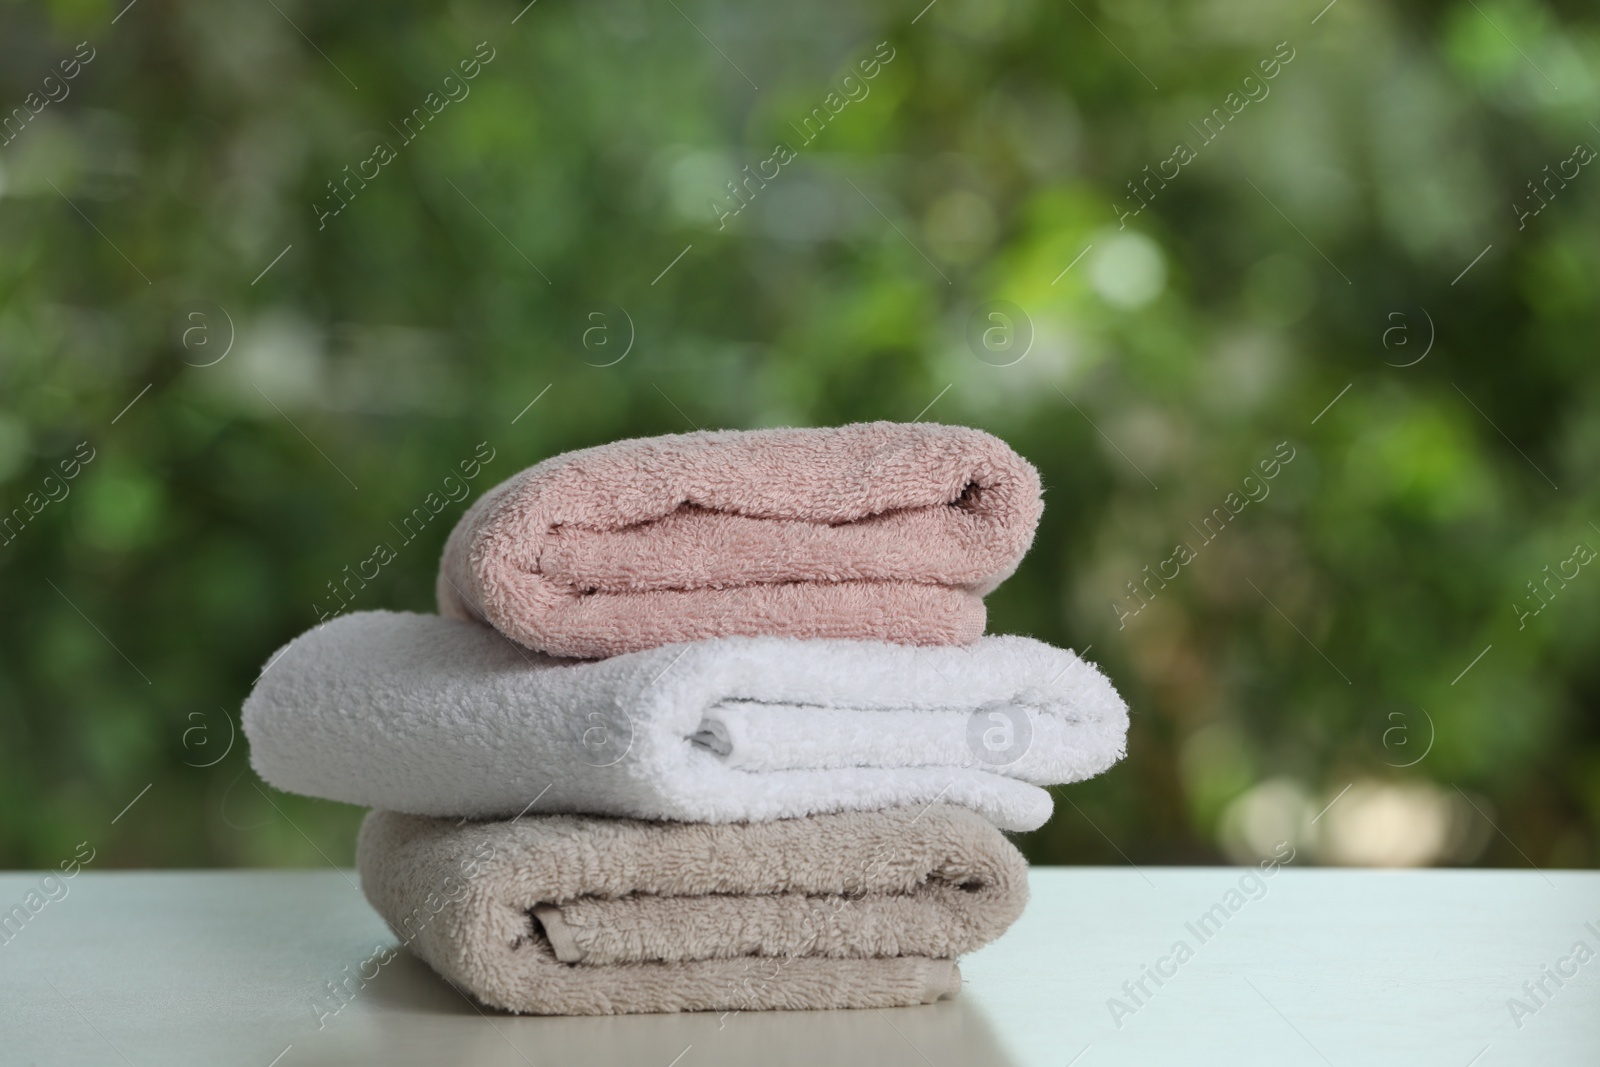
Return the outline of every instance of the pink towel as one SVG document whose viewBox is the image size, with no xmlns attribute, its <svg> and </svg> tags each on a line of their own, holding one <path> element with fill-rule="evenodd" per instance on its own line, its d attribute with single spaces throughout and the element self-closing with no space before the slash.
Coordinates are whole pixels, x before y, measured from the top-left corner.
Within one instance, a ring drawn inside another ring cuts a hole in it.
<svg viewBox="0 0 1600 1067">
<path fill-rule="evenodd" d="M 981 636 L 986 621 L 982 597 L 1013 572 L 1030 544 L 1043 506 L 1038 472 L 1000 440 L 971 428 L 881 422 L 832 428 L 705 432 L 628 440 L 556 456 L 519 473 L 484 494 L 457 523 L 444 550 L 436 593 L 443 615 L 482 620 L 529 648 L 564 656 L 595 659 L 680 642 L 730 635 L 878 639 L 910 644 L 966 644 Z"/>
</svg>

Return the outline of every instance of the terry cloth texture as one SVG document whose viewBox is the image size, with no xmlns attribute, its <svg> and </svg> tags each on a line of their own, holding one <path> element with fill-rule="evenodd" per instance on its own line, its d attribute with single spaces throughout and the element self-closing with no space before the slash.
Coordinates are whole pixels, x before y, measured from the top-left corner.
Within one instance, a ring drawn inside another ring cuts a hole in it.
<svg viewBox="0 0 1600 1067">
<path fill-rule="evenodd" d="M 491 489 L 468 510 L 447 539 L 437 584 L 439 611 L 452 617 L 484 620 L 526 647 L 568 657 L 598 658 L 679 642 L 731 635 L 877 639 L 914 644 L 966 644 L 982 634 L 986 620 L 982 597 L 1014 571 L 1032 541 L 1043 503 L 1037 471 L 998 438 L 971 428 L 879 422 L 831 428 L 704 432 L 622 441 L 552 457 Z"/>
<path fill-rule="evenodd" d="M 263 779 L 282 790 L 420 815 L 495 818 L 523 813 L 578 812 L 686 821 L 741 822 L 942 801 L 977 810 L 1004 830 L 1029 830 L 1044 824 L 1053 804 L 1043 786 L 1083 780 L 1108 768 L 1124 753 L 1127 707 L 1098 669 L 1067 651 L 1021 636 L 990 636 L 964 647 L 920 648 L 883 642 L 724 637 L 594 661 L 559 660 L 523 649 L 482 624 L 411 613 L 367 612 L 342 616 L 301 635 L 271 659 L 242 710 L 253 766 Z"/>
<path fill-rule="evenodd" d="M 444 977 L 492 1006 L 523 1013 L 564 1014 L 891 1007 L 930 1002 L 960 991 L 954 957 L 996 939 L 1020 914 L 1027 899 L 1026 862 L 1000 833 L 974 813 L 945 804 L 744 824 L 674 824 L 585 816 L 528 816 L 506 822 L 468 823 L 375 811 L 363 823 L 357 853 L 363 892 L 398 937 Z"/>
</svg>

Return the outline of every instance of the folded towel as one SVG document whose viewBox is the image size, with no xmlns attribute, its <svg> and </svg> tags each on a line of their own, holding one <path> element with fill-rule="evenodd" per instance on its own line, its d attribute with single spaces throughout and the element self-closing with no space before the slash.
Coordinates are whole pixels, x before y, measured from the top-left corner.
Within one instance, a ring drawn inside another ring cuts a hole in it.
<svg viewBox="0 0 1600 1067">
<path fill-rule="evenodd" d="M 556 456 L 520 473 L 485 493 L 457 523 L 444 551 L 436 590 L 442 614 L 484 620 L 529 648 L 569 657 L 603 657 L 674 643 L 727 635 L 868 638 L 918 644 L 966 644 L 982 634 L 986 620 L 981 597 L 1014 571 L 1031 542 L 1043 506 L 1036 470 L 997 438 L 970 428 L 881 422 L 832 428 L 705 432 L 624 441 Z"/>
<path fill-rule="evenodd" d="M 968 647 L 922 648 L 880 642 L 724 637 L 594 661 L 562 661 L 524 650 L 488 627 L 437 616 L 369 611 L 343 616 L 299 636 L 271 659 L 242 710 L 253 766 L 264 780 L 286 791 L 422 815 L 504 817 L 524 811 L 574 812 L 712 822 L 762 820 L 944 800 L 977 810 L 1003 829 L 1028 830 L 1044 824 L 1053 806 L 1043 786 L 1085 779 L 1109 767 L 1124 753 L 1127 708 L 1099 671 L 1067 651 L 1019 636 L 987 637 Z"/>
<path fill-rule="evenodd" d="M 560 1014 L 890 1007 L 929 1002 L 960 991 L 954 958 L 997 938 L 1020 914 L 1027 899 L 1026 862 L 998 831 L 971 812 L 943 804 L 743 824 L 674 824 L 585 816 L 530 816 L 503 822 L 468 823 L 374 811 L 363 824 L 357 854 L 363 892 L 399 938 L 443 976 L 491 1006 L 525 1013 Z"/>
</svg>

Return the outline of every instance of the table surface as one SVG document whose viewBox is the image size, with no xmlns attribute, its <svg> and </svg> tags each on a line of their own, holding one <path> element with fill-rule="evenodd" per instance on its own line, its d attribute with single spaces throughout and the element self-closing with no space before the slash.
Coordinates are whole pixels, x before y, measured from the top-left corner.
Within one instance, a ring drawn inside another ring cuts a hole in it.
<svg viewBox="0 0 1600 1067">
<path fill-rule="evenodd" d="M 1035 868 L 1029 909 L 1000 941 L 962 960 L 963 995 L 935 1005 L 891 1010 L 576 1018 L 516 1017 L 482 1010 L 402 952 L 321 1028 L 312 997 L 395 938 L 362 899 L 352 874 L 336 871 L 82 872 L 35 913 L 0 949 L 0 1063 L 156 1065 L 455 1064 L 695 1067 L 713 1064 L 1031 1065 L 1210 1064 L 1467 1066 L 1600 1064 L 1600 956 L 1600 873 L 1453 871 L 1399 872 L 1282 869 L 1259 883 L 1233 868 Z M 0 873 L 0 910 L 25 901 L 40 874 Z M 1553 981 L 1547 967 L 1577 975 Z"/>
</svg>

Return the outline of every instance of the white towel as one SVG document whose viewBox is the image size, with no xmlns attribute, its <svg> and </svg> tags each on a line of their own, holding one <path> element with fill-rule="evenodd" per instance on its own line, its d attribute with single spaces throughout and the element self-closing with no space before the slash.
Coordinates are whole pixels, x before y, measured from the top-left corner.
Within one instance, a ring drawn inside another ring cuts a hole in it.
<svg viewBox="0 0 1600 1067">
<path fill-rule="evenodd" d="M 270 660 L 242 712 L 253 765 L 262 779 L 285 791 L 421 815 L 491 818 L 536 813 L 585 813 L 704 822 L 756 821 L 941 801 L 973 808 L 1004 830 L 1034 830 L 1049 818 L 1053 801 L 1041 786 L 1082 780 L 1109 768 L 1124 753 L 1127 707 L 1099 671 L 1073 654 L 1023 636 L 989 636 L 969 646 L 918 647 L 869 641 L 731 637 L 672 645 L 595 661 L 560 660 L 523 649 L 485 625 L 428 615 L 369 611 L 342 616 L 298 637 Z"/>
</svg>

